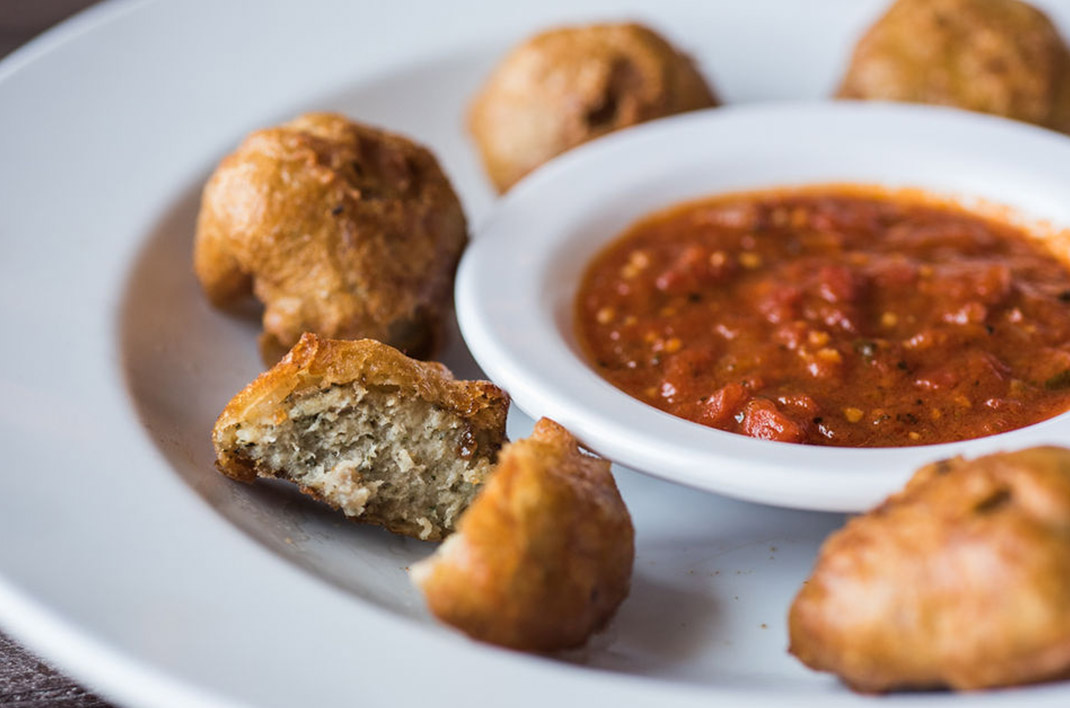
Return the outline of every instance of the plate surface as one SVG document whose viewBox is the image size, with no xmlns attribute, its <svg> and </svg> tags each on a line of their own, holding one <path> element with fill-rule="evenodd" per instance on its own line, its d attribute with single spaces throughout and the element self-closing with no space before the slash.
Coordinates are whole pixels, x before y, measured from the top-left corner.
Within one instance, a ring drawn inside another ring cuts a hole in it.
<svg viewBox="0 0 1070 708">
<path fill-rule="evenodd" d="M 644 404 L 603 380 L 587 362 L 575 335 L 575 297 L 588 262 L 632 223 L 653 211 L 713 194 L 793 186 L 850 183 L 912 188 L 1014 214 L 1026 226 L 1044 224 L 1045 233 L 1070 226 L 1070 141 L 1065 136 L 1023 124 L 944 108 L 873 103 L 810 102 L 740 105 L 697 112 L 636 127 L 581 147 L 547 165 L 509 192 L 480 227 L 458 270 L 457 311 L 465 341 L 487 374 L 510 392 L 516 404 L 533 416 L 546 415 L 565 424 L 590 448 L 609 458 L 663 478 L 748 500 L 794 508 L 857 512 L 868 510 L 900 488 L 918 466 L 957 455 L 972 457 L 1000 450 L 1059 443 L 1070 434 L 1070 413 L 1007 433 L 953 443 L 910 447 L 860 449 L 798 445 L 758 440 L 692 423 Z"/>
<path fill-rule="evenodd" d="M 0 62 L 0 237 L 0 318 L 9 339 L 0 352 L 0 436 L 6 453 L 0 509 L 0 622 L 22 639 L 107 695 L 132 705 L 366 705 L 577 704 L 704 706 L 718 703 L 839 705 L 869 703 L 786 656 L 785 611 L 824 536 L 843 522 L 840 516 L 757 507 L 618 470 L 618 479 L 637 526 L 637 562 L 632 594 L 609 630 L 584 651 L 550 660 L 478 646 L 431 622 L 405 576 L 405 567 L 432 548 L 353 524 L 276 485 L 235 485 L 214 472 L 207 432 L 223 403 L 258 371 L 254 323 L 212 311 L 196 289 L 189 255 L 200 186 L 218 160 L 248 131 L 311 109 L 333 109 L 410 134 L 435 148 L 477 223 L 492 201 L 462 127 L 463 106 L 500 53 L 520 36 L 565 19 L 634 17 L 651 21 L 691 52 L 728 102 L 819 97 L 832 88 L 852 39 L 882 5 L 875 0 L 753 0 L 746 2 L 542 0 L 538 3 L 290 1 L 188 0 L 105 4 Z M 1066 705 L 1068 688 L 1049 686 L 971 698 L 976 703 Z M 479 373 L 457 336 L 445 359 L 461 376 Z M 912 695 L 880 703 L 955 704 L 955 695 Z M 532 422 L 515 414 L 510 433 L 523 436 Z M 1070 29 L 1070 12 L 1056 15 Z"/>
</svg>

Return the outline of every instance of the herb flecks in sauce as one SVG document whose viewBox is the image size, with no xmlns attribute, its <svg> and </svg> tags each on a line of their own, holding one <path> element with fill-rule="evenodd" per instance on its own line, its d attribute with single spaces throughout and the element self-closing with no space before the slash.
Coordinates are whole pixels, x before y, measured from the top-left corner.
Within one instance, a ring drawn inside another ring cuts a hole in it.
<svg viewBox="0 0 1070 708">
<path fill-rule="evenodd" d="M 917 445 L 973 438 L 1026 426 L 1070 409 L 1070 269 L 1015 227 L 919 197 L 831 188 L 825 191 L 775 192 L 724 197 L 677 207 L 641 221 L 594 259 L 583 281 L 577 304 L 579 338 L 601 375 L 635 397 L 668 412 L 710 426 L 766 439 L 851 447 Z"/>
</svg>

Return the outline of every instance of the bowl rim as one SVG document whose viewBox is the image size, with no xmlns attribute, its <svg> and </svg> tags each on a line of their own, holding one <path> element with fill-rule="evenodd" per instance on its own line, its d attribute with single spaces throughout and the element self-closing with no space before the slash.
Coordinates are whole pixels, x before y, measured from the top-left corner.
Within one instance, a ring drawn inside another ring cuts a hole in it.
<svg viewBox="0 0 1070 708">
<path fill-rule="evenodd" d="M 733 179 L 720 171 L 746 164 L 735 159 L 747 153 L 775 174 L 778 159 L 802 172 L 785 171 L 786 180 L 769 179 L 765 189 L 841 182 L 916 188 L 942 196 L 980 198 L 1029 215 L 1029 221 L 1070 225 L 1070 207 L 1058 204 L 1058 195 L 1070 192 L 1070 139 L 1051 131 L 1003 119 L 946 108 L 901 104 L 824 101 L 769 103 L 722 107 L 661 119 L 600 138 L 546 163 L 509 191 L 478 226 L 460 265 L 456 283 L 456 306 L 461 332 L 477 363 L 531 417 L 550 416 L 573 431 L 587 448 L 620 464 L 657 477 L 744 500 L 794 508 L 852 512 L 866 510 L 900 487 L 920 464 L 958 455 L 970 456 L 1039 444 L 1058 444 L 1070 428 L 1070 412 L 1006 433 L 957 442 L 898 448 L 823 447 L 764 441 L 695 424 L 642 403 L 602 379 L 578 353 L 571 331 L 575 286 L 591 255 L 644 214 L 705 195 L 762 189 L 761 183 L 709 191 L 697 185 L 687 192 L 688 174 L 710 174 L 709 180 Z M 835 171 L 837 163 L 870 171 L 864 179 L 802 179 L 806 156 L 822 158 L 815 168 Z M 910 173 L 909 160 L 920 160 L 916 179 L 893 176 Z M 987 185 L 982 190 L 939 186 L 970 182 Z M 870 148 L 885 161 L 866 168 Z M 677 197 L 659 201 L 657 194 L 681 190 Z M 724 156 L 723 169 L 702 161 Z M 657 180 L 678 179 L 680 187 L 666 186 Z M 1012 187 L 1018 198 L 998 199 Z M 609 219 L 617 228 L 596 225 Z"/>
</svg>

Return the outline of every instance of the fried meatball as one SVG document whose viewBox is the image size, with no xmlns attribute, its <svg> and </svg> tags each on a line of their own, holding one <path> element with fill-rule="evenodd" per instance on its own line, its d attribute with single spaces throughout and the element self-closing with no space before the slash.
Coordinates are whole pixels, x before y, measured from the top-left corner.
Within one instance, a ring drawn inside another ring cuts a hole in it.
<svg viewBox="0 0 1070 708">
<path fill-rule="evenodd" d="M 440 319 L 451 301 L 453 274 L 468 237 L 461 204 L 432 153 L 405 138 L 331 114 L 308 114 L 284 125 L 252 133 L 237 150 L 222 161 L 204 188 L 194 250 L 195 270 L 206 294 L 216 306 L 226 306 L 252 293 L 264 303 L 262 346 L 266 361 L 273 362 L 307 331 L 329 338 L 374 338 L 416 356 L 428 356 L 435 347 Z"/>
<path fill-rule="evenodd" d="M 1070 450 L 1045 447 L 966 460 L 950 459 L 920 469 L 904 489 L 867 514 L 854 519 L 825 542 L 812 575 L 797 596 L 790 610 L 790 651 L 811 668 L 833 672 L 858 691 L 881 691 L 948 687 L 961 690 L 1014 685 L 1070 677 Z"/>
<path fill-rule="evenodd" d="M 609 24 L 555 29 L 533 37 L 516 48 L 499 64 L 472 104 L 469 127 L 480 150 L 487 171 L 498 192 L 504 192 L 527 173 L 558 154 L 611 131 L 669 115 L 716 105 L 715 97 L 689 58 L 678 52 L 662 36 L 639 24 Z"/>
<path fill-rule="evenodd" d="M 530 438 L 509 444 L 502 451 L 498 466 L 459 523 L 458 532 L 447 539 L 433 557 L 412 567 L 412 578 L 423 591 L 433 615 L 479 640 L 521 650 L 548 651 L 578 646 L 608 622 L 628 593 L 634 557 L 634 533 L 631 519 L 611 475 L 609 462 L 581 452 L 574 437 L 556 422 L 542 418 Z"/>
<path fill-rule="evenodd" d="M 1041 11 L 1017 0 L 900 0 L 860 39 L 838 93 L 839 97 L 938 104 L 998 115 L 1064 131 L 1070 130 L 1070 59 L 1067 48 L 1052 23 Z"/>
<path fill-rule="evenodd" d="M 254 380 L 227 405 L 213 428 L 212 437 L 220 472 L 240 481 L 251 482 L 258 477 L 282 479 L 297 483 L 303 492 L 338 509 L 353 520 L 379 524 L 395 532 L 433 541 L 448 535 L 493 466 L 504 438 L 509 397 L 491 382 L 457 380 L 440 364 L 414 360 L 375 340 L 325 340 L 307 333 L 280 363 Z"/>
</svg>

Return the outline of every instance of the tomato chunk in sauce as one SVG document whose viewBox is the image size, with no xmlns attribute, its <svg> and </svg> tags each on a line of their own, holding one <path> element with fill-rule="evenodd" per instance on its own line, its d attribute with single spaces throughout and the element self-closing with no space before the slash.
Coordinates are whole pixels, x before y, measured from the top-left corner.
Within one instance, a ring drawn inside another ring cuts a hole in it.
<svg viewBox="0 0 1070 708">
<path fill-rule="evenodd" d="M 1070 409 L 1070 269 L 1041 242 L 1012 225 L 916 194 L 831 186 L 824 189 L 733 195 L 679 206 L 643 219 L 594 258 L 583 279 L 577 301 L 577 330 L 582 345 L 599 374 L 630 395 L 667 412 L 712 427 L 769 440 L 852 447 L 921 445 L 975 438 L 1023 427 Z"/>
</svg>

